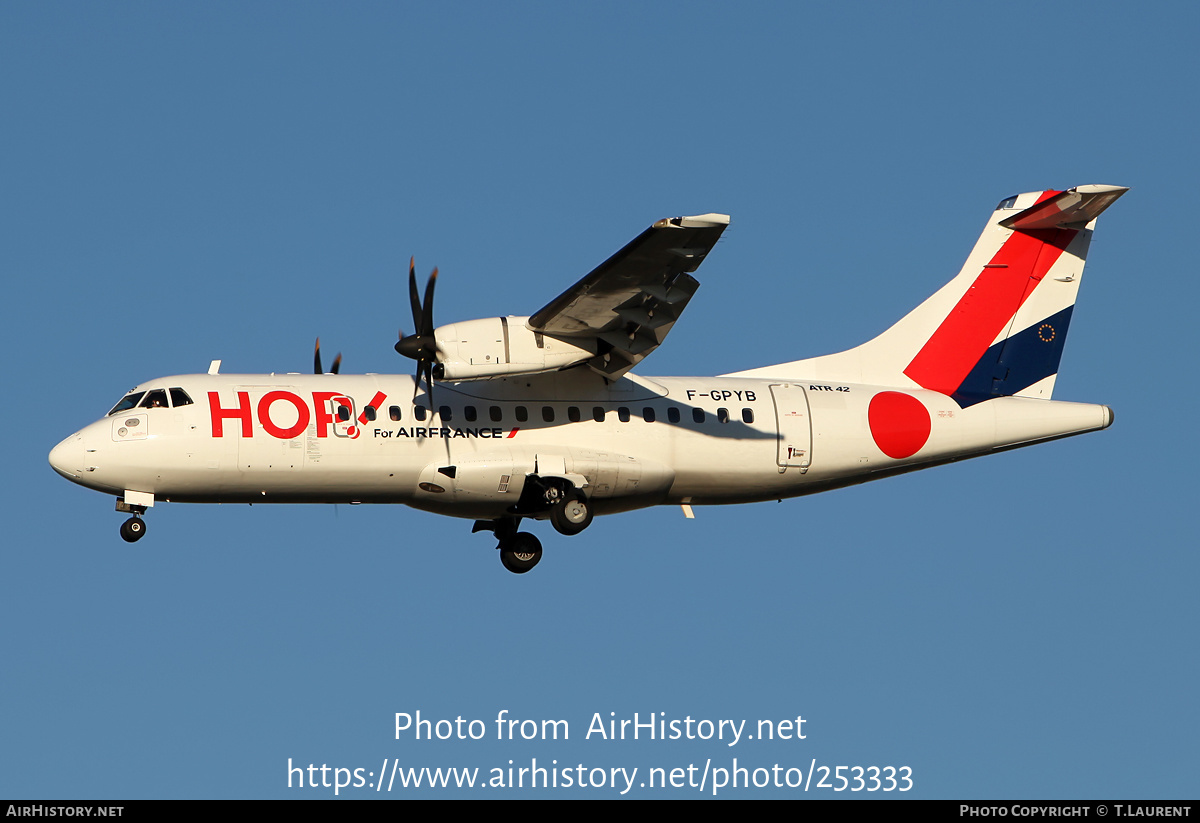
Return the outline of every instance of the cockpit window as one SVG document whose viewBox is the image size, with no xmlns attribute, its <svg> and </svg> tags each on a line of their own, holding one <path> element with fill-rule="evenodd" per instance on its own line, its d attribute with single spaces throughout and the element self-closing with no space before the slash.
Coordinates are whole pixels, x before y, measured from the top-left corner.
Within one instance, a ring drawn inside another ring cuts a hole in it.
<svg viewBox="0 0 1200 823">
<path fill-rule="evenodd" d="M 192 404 L 193 402 L 186 392 L 181 388 L 174 387 L 169 390 L 172 406 L 176 408 L 183 406 Z"/>
<path fill-rule="evenodd" d="M 143 397 L 146 392 L 132 392 L 121 399 L 121 401 L 107 414 L 110 416 L 134 408 Z"/>
<path fill-rule="evenodd" d="M 167 395 L 165 390 L 160 389 L 158 390 L 150 390 L 139 404 L 139 408 L 164 408 L 168 407 Z"/>
</svg>

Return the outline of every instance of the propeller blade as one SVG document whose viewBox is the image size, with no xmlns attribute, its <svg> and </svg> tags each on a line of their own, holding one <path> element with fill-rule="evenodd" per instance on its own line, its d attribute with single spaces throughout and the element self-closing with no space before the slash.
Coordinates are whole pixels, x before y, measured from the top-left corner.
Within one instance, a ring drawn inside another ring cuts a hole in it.
<svg viewBox="0 0 1200 823">
<path fill-rule="evenodd" d="M 318 375 L 323 374 L 320 352 L 319 336 L 316 340 L 314 354 L 314 374 Z"/>
<path fill-rule="evenodd" d="M 431 410 L 435 366 L 439 365 L 437 361 L 437 347 L 433 317 L 433 299 L 438 271 L 435 266 L 425 286 L 424 302 L 421 299 L 415 272 L 415 258 L 410 258 L 408 285 L 414 325 L 413 335 L 405 336 L 401 328 L 399 332 L 399 338 L 394 347 L 397 353 L 418 361 L 414 378 L 414 402 L 420 387 L 421 379 L 425 380 Z"/>
<path fill-rule="evenodd" d="M 426 285 L 424 304 L 421 319 L 422 324 L 418 333 L 424 336 L 432 336 L 434 331 L 433 318 L 433 297 L 438 271 L 435 266 Z"/>
<path fill-rule="evenodd" d="M 339 352 L 334 361 L 331 368 L 331 373 L 335 375 L 339 373 L 340 366 L 342 359 L 342 354 Z"/>
<path fill-rule="evenodd" d="M 421 306 L 415 272 L 415 258 L 410 258 L 409 283 L 410 300 L 415 331 L 414 333 L 419 335 L 421 332 Z"/>
</svg>

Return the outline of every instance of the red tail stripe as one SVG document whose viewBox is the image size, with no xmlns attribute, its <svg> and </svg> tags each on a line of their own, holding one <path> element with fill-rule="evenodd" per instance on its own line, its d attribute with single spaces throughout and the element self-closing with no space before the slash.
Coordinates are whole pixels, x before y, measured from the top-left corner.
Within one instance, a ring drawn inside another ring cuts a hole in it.
<svg viewBox="0 0 1200 823">
<path fill-rule="evenodd" d="M 903 372 L 924 388 L 948 394 L 955 392 L 970 372 L 1075 236 L 1076 230 L 1056 230 L 1014 231 Z"/>
</svg>

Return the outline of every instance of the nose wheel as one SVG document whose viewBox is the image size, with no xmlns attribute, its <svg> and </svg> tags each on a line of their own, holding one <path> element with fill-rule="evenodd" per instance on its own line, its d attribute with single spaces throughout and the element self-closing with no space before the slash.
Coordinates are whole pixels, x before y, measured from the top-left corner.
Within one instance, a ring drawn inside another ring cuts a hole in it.
<svg viewBox="0 0 1200 823">
<path fill-rule="evenodd" d="M 139 517 L 135 516 L 130 518 L 121 525 L 120 530 L 120 535 L 126 542 L 133 543 L 138 541 L 145 535 L 146 529 L 146 523 Z"/>
</svg>

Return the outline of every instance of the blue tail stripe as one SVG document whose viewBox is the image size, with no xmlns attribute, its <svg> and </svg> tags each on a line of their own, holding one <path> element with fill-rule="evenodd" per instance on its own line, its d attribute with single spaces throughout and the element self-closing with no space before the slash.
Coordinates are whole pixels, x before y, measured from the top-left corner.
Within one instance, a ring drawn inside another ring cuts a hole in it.
<svg viewBox="0 0 1200 823">
<path fill-rule="evenodd" d="M 993 345 L 988 349 L 952 396 L 964 408 L 994 397 L 1013 395 L 1041 380 L 1057 373 L 1073 309 L 1071 306 L 1009 338 Z"/>
</svg>

